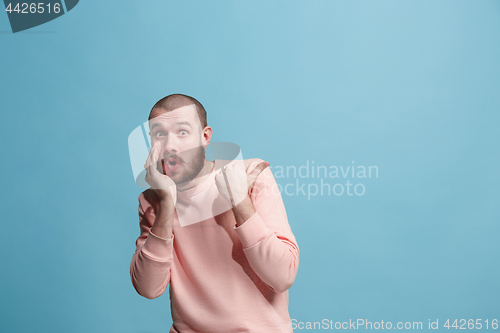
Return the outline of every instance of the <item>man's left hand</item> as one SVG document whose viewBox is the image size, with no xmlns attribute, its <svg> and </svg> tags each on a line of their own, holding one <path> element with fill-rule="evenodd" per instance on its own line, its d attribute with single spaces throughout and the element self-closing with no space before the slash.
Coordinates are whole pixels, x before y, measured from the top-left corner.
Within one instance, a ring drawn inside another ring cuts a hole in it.
<svg viewBox="0 0 500 333">
<path fill-rule="evenodd" d="M 269 166 L 269 162 L 262 162 L 253 169 L 251 173 L 247 174 L 241 163 L 231 163 L 227 165 L 216 175 L 215 179 L 217 187 L 221 195 L 234 207 L 235 207 L 248 197 L 249 191 L 253 186 L 258 176 L 265 168 Z"/>
</svg>

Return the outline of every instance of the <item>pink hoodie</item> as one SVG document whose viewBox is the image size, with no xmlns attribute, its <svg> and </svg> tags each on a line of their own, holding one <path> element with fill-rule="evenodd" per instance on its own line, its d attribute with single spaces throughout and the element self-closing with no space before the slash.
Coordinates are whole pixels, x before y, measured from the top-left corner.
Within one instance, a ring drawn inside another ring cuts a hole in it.
<svg viewBox="0 0 500 333">
<path fill-rule="evenodd" d="M 289 225 L 280 193 L 270 169 L 266 168 L 258 177 L 249 195 L 257 212 L 240 226 L 235 229 L 235 219 L 231 210 L 206 218 L 207 209 L 219 206 L 224 199 L 219 195 L 214 179 L 218 171 L 213 172 L 203 183 L 191 189 L 177 193 L 176 213 L 173 224 L 173 239 L 163 239 L 150 232 L 158 205 L 157 197 L 153 190 L 149 189 L 139 195 L 139 213 L 141 234 L 136 243 L 137 248 L 132 260 L 130 270 L 133 285 L 139 294 L 150 299 L 161 296 L 169 283 L 173 325 L 170 332 L 200 332 L 229 333 L 252 332 L 265 333 L 292 332 L 291 323 L 288 311 L 288 290 L 294 282 L 299 262 L 299 250 Z M 198 212 L 205 220 L 182 227 L 176 214 L 181 211 L 186 212 L 194 221 Z M 263 161 L 259 159 L 244 160 L 247 174 Z M 216 160 L 215 170 L 219 169 L 223 161 Z"/>
</svg>

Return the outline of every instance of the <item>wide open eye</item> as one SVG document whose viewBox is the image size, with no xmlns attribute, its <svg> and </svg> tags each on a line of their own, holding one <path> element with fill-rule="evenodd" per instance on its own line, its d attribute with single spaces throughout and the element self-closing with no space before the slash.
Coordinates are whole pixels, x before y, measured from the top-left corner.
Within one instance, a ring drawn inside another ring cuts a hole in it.
<svg viewBox="0 0 500 333">
<path fill-rule="evenodd" d="M 185 130 L 179 130 L 179 134 L 180 136 L 184 136 L 190 134 Z"/>
<path fill-rule="evenodd" d="M 157 137 L 165 136 L 165 132 L 163 131 L 159 131 L 155 133 L 154 136 Z"/>
</svg>

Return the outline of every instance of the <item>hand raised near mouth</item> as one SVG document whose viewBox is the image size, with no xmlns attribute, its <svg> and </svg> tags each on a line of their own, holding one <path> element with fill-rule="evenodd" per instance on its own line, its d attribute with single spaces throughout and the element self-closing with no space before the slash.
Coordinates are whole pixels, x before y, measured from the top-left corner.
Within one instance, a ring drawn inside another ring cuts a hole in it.
<svg viewBox="0 0 500 333">
<path fill-rule="evenodd" d="M 147 172 L 145 178 L 146 181 L 157 194 L 160 200 L 171 199 L 175 205 L 177 192 L 175 182 L 171 178 L 166 175 L 160 173 L 157 168 L 158 161 L 160 154 L 161 143 L 157 140 L 152 147 L 145 164 L 144 167 Z"/>
</svg>

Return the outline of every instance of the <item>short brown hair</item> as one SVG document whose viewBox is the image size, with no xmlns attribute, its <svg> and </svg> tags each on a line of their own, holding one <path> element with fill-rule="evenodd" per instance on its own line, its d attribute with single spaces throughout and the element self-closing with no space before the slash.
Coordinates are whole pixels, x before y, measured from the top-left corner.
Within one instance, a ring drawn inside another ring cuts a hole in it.
<svg viewBox="0 0 500 333">
<path fill-rule="evenodd" d="M 200 121 L 203 130 L 207 125 L 207 114 L 203 106 L 199 101 L 192 97 L 186 95 L 180 94 L 171 94 L 161 99 L 155 104 L 151 110 L 149 115 L 148 120 L 151 120 L 151 116 L 154 109 L 161 109 L 167 112 L 172 111 L 178 108 L 194 104 L 196 108 Z"/>
</svg>

